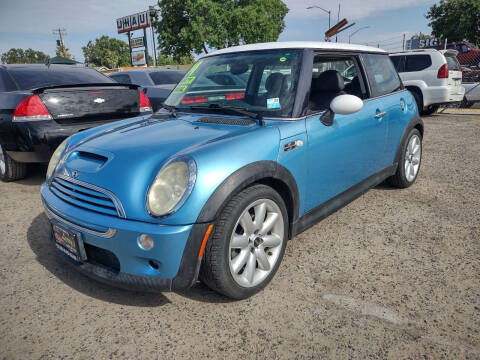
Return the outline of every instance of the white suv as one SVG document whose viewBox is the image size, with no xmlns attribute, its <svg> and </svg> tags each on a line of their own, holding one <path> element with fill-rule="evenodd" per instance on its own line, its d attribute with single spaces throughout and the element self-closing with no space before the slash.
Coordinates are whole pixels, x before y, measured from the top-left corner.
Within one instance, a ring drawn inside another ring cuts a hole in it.
<svg viewBox="0 0 480 360">
<path fill-rule="evenodd" d="M 458 52 L 455 50 L 448 50 L 422 49 L 389 54 L 406 88 L 411 91 L 415 98 L 419 110 L 422 115 L 429 115 L 435 112 L 441 104 L 456 102 L 460 102 L 464 99 L 465 90 L 462 86 L 462 73 L 460 65 L 456 57 Z"/>
</svg>

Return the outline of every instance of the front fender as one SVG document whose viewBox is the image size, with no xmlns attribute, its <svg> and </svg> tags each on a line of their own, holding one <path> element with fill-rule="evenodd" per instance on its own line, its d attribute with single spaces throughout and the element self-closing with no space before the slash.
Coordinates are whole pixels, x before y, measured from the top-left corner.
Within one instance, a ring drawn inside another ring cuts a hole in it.
<svg viewBox="0 0 480 360">
<path fill-rule="evenodd" d="M 418 128 L 423 138 L 424 132 L 424 126 L 423 121 L 419 115 L 418 114 L 418 113 L 411 117 L 411 118 L 407 124 L 402 134 L 401 139 L 397 148 L 396 154 L 395 157 L 394 164 L 398 164 L 400 160 L 402 148 L 403 143 L 404 144 L 405 140 L 412 128 Z"/>
<path fill-rule="evenodd" d="M 288 192 L 280 195 L 287 198 L 287 206 L 291 205 L 291 210 L 289 218 L 290 223 L 298 218 L 299 198 L 298 188 L 295 180 L 291 173 L 283 166 L 274 161 L 259 161 L 250 164 L 239 169 L 222 182 L 211 196 L 203 207 L 197 220 L 198 223 L 209 223 L 214 221 L 219 215 L 224 206 L 238 193 L 252 184 L 263 180 L 272 181 L 283 184 L 284 189 Z"/>
<path fill-rule="evenodd" d="M 199 216 L 202 210 L 219 186 L 238 170 L 250 164 L 262 161 L 275 161 L 278 155 L 280 137 L 278 128 L 274 126 L 265 126 L 233 137 L 229 137 L 204 144 L 185 153 L 195 160 L 197 167 L 197 173 L 196 182 L 191 194 L 184 204 L 177 212 L 166 218 L 159 220 L 161 224 L 172 225 L 191 224 L 200 221 L 208 222 L 215 217 L 205 215 L 199 221 Z"/>
</svg>

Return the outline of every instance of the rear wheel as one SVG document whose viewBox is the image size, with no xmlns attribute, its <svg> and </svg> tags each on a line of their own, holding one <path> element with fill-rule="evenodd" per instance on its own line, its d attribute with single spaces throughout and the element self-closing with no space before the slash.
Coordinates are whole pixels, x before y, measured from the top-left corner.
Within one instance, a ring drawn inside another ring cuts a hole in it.
<svg viewBox="0 0 480 360">
<path fill-rule="evenodd" d="M 423 99 L 421 93 L 420 94 L 419 90 L 409 89 L 413 96 L 417 105 L 418 111 L 421 114 L 423 110 Z"/>
<path fill-rule="evenodd" d="M 6 182 L 22 179 L 26 176 L 26 164 L 17 162 L 10 157 L 6 152 L 4 148 L 0 144 L 0 180 Z"/>
<path fill-rule="evenodd" d="M 430 105 L 428 106 L 420 112 L 422 116 L 423 115 L 426 116 L 434 114 L 438 109 L 439 107 L 439 105 Z"/>
<path fill-rule="evenodd" d="M 473 106 L 474 102 L 470 101 L 469 102 L 465 96 L 464 98 L 460 104 L 460 107 L 463 108 L 471 108 Z"/>
<path fill-rule="evenodd" d="M 422 153 L 422 136 L 418 129 L 414 128 L 409 133 L 402 145 L 400 158 L 395 175 L 386 180 L 387 182 L 394 187 L 402 188 L 406 188 L 412 185 L 416 179 L 420 169 Z"/>
<path fill-rule="evenodd" d="M 211 288 L 229 297 L 236 299 L 246 298 L 262 290 L 271 280 L 279 267 L 285 251 L 287 232 L 287 214 L 284 202 L 278 193 L 268 186 L 262 185 L 256 185 L 246 189 L 234 197 L 224 209 L 215 225 L 214 232 L 206 247 L 205 258 L 200 275 L 200 279 Z"/>
</svg>

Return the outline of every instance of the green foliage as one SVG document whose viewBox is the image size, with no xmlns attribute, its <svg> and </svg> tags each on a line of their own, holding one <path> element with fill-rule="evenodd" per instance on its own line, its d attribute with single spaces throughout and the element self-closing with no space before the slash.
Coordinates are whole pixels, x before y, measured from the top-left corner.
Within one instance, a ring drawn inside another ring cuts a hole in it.
<svg viewBox="0 0 480 360">
<path fill-rule="evenodd" d="M 154 25 L 158 34 L 158 41 L 161 52 L 176 59 L 196 53 L 208 52 L 207 48 L 216 49 L 249 43 L 276 41 L 285 26 L 284 18 L 288 11 L 287 6 L 280 0 L 159 0 L 158 4 L 160 8 L 161 20 L 155 22 Z"/>
<path fill-rule="evenodd" d="M 159 53 L 157 57 L 157 66 L 176 65 L 183 65 L 192 64 L 194 61 L 194 57 L 191 55 L 185 56 L 175 59 L 173 57 L 164 55 L 160 53 Z"/>
<path fill-rule="evenodd" d="M 131 66 L 129 47 L 127 43 L 118 39 L 109 37 L 104 35 L 99 38 L 95 39 L 95 42 L 89 41 L 86 46 L 82 47 L 83 52 L 86 64 L 93 66 L 104 66 L 111 69 L 123 66 Z"/>
<path fill-rule="evenodd" d="M 433 35 L 449 41 L 459 41 L 466 40 L 474 44 L 480 44 L 480 0 L 441 0 L 439 4 L 432 5 L 425 17 L 430 20 L 429 26 L 431 26 Z"/>
<path fill-rule="evenodd" d="M 72 56 L 69 52 L 69 49 L 65 47 L 65 46 L 63 43 L 62 45 L 58 45 L 56 49 L 56 55 L 59 56 L 70 59 L 72 58 Z"/>
<path fill-rule="evenodd" d="M 40 51 L 36 51 L 30 48 L 26 50 L 19 48 L 11 48 L 8 52 L 1 54 L 1 62 L 4 64 L 23 64 L 46 63 L 50 57 L 44 53 Z"/>
</svg>

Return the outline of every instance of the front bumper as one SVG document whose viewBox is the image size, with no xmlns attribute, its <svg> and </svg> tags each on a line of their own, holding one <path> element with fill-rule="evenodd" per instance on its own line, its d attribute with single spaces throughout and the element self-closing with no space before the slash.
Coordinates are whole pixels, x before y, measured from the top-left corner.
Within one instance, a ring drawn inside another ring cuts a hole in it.
<svg viewBox="0 0 480 360">
<path fill-rule="evenodd" d="M 41 194 L 46 213 L 52 223 L 76 232 L 81 236 L 87 252 L 87 260 L 81 263 L 74 261 L 59 251 L 57 251 L 81 272 L 102 282 L 132 290 L 153 291 L 171 291 L 189 288 L 197 279 L 200 261 L 197 257 L 203 235 L 208 224 L 199 224 L 175 226 L 161 225 L 123 219 L 86 210 L 73 206 L 60 199 L 49 190 L 48 186 L 44 183 L 41 188 Z M 137 241 L 140 234 L 148 234 L 154 239 L 154 247 L 150 250 L 144 250 L 139 247 Z"/>
</svg>

